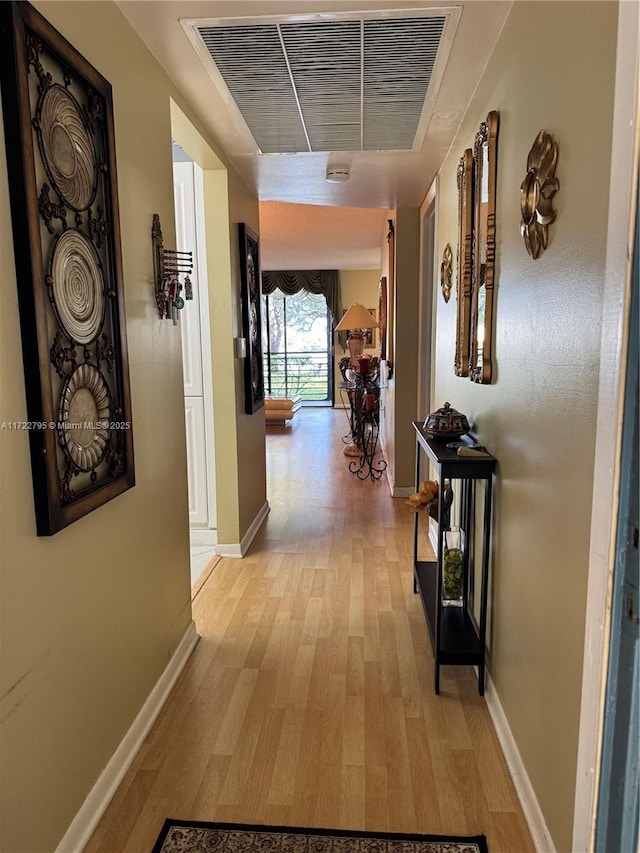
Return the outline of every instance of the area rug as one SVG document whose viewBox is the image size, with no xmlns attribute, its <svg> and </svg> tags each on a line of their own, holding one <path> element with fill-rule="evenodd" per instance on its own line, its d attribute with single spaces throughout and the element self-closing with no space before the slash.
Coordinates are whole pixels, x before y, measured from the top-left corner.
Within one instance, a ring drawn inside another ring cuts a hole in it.
<svg viewBox="0 0 640 853">
<path fill-rule="evenodd" d="M 291 827 L 281 827 L 175 820 L 167 819 L 151 853 L 350 853 L 488 853 L 485 836 L 468 837 L 388 833 L 373 833 L 357 831 Z"/>
</svg>

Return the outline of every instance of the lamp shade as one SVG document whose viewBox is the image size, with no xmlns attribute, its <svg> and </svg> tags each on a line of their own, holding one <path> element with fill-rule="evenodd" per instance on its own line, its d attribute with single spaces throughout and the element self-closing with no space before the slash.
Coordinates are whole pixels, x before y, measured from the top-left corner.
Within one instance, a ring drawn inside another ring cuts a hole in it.
<svg viewBox="0 0 640 853">
<path fill-rule="evenodd" d="M 357 329 L 369 329 L 378 327 L 378 323 L 374 317 L 359 303 L 354 303 L 346 312 L 335 328 L 336 331 L 341 331 Z"/>
</svg>

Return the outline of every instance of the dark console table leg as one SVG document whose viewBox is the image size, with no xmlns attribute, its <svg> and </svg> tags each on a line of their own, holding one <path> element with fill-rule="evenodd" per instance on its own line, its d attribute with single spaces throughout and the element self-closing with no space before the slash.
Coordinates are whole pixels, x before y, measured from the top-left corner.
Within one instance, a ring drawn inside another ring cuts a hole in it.
<svg viewBox="0 0 640 853">
<path fill-rule="evenodd" d="M 414 539 L 413 543 L 414 565 L 414 580 L 413 584 L 414 594 L 418 594 L 419 590 L 416 574 L 418 558 L 419 523 L 419 514 L 416 510 L 414 517 Z M 420 480 L 420 447 L 416 442 L 415 480 L 415 488 L 416 494 L 419 490 Z"/>
<path fill-rule="evenodd" d="M 479 633 L 481 648 L 481 664 L 479 668 L 479 694 L 484 696 L 485 676 L 486 641 L 487 607 L 490 552 L 491 518 L 492 504 L 492 476 L 484 480 L 485 486 L 484 517 L 483 540 L 482 571 L 481 603 Z"/>
</svg>

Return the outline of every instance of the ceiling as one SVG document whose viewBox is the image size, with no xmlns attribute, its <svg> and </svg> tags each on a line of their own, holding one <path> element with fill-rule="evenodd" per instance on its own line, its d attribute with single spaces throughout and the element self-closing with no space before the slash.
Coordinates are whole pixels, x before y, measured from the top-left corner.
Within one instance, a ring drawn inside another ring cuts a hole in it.
<svg viewBox="0 0 640 853">
<path fill-rule="evenodd" d="M 380 248 L 384 237 L 388 232 L 388 211 L 375 208 L 370 209 L 273 202 L 261 202 L 260 215 L 260 244 L 262 265 L 265 270 L 290 269 L 298 270 L 315 268 L 350 269 L 375 269 L 380 267 Z M 309 266 L 310 259 L 317 259 Z"/>
<path fill-rule="evenodd" d="M 262 268 L 378 268 L 388 210 L 419 206 L 449 150 L 511 6 L 511 0 L 469 0 L 451 4 L 415 0 L 117 0 L 122 13 L 168 73 L 238 173 L 262 202 L 285 203 L 279 213 L 277 204 L 261 204 Z M 332 167 L 351 173 L 347 183 L 329 183 L 325 175 Z M 401 31 L 407 18 L 418 22 L 421 30 Z M 296 206 L 318 206 L 311 211 Z"/>
</svg>

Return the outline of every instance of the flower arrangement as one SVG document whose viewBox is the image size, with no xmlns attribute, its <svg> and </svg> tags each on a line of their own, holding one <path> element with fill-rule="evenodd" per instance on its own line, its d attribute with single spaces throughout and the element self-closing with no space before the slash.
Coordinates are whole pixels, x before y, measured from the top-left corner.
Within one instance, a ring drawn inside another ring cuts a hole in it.
<svg viewBox="0 0 640 853">
<path fill-rule="evenodd" d="M 449 548 L 447 544 L 447 531 L 450 531 L 450 510 L 453 499 L 453 491 L 449 481 L 445 480 L 444 485 L 443 518 L 442 522 L 445 537 L 443 559 L 443 599 L 458 602 L 462 598 L 464 565 L 464 556 L 462 550 L 456 547 Z M 439 484 L 432 480 L 427 480 L 420 483 L 418 492 L 414 493 L 407 499 L 406 504 L 417 512 L 427 509 L 429 515 L 438 521 L 439 507 Z"/>
<path fill-rule="evenodd" d="M 421 511 L 426 508 L 430 509 L 434 505 L 437 509 L 437 504 L 439 493 L 439 485 L 436 481 L 426 480 L 419 485 L 419 491 L 410 496 L 406 503 L 415 511 Z"/>
</svg>

